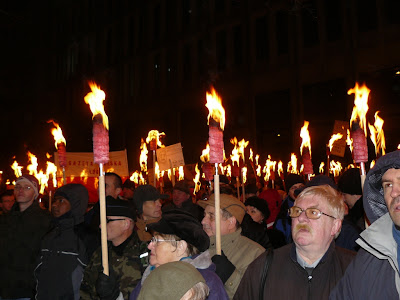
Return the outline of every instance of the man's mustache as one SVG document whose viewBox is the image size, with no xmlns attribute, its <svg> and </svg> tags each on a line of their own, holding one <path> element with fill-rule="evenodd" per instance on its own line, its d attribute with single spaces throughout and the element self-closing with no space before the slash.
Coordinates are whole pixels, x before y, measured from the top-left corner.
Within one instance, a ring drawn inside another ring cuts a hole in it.
<svg viewBox="0 0 400 300">
<path fill-rule="evenodd" d="M 312 228 L 307 224 L 297 224 L 294 229 L 294 234 L 295 234 L 299 231 L 305 229 L 303 230 L 307 230 L 310 233 L 312 233 Z"/>
</svg>

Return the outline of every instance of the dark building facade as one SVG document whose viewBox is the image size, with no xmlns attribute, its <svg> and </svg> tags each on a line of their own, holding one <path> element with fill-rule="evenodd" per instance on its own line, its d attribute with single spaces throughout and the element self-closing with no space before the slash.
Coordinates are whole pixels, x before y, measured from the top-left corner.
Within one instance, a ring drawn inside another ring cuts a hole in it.
<svg viewBox="0 0 400 300">
<path fill-rule="evenodd" d="M 378 109 L 385 122 L 388 149 L 393 150 L 400 141 L 395 139 L 400 123 L 400 75 L 395 75 L 400 62 L 400 2 L 393 0 L 180 0 L 150 1 L 116 0 L 77 0 L 73 1 L 49 1 L 46 12 L 40 12 L 42 20 L 38 36 L 41 46 L 35 48 L 40 58 L 35 64 L 42 89 L 35 94 L 36 99 L 42 99 L 49 109 L 48 116 L 57 120 L 67 128 L 67 140 L 71 151 L 91 151 L 90 111 L 83 99 L 89 89 L 87 80 L 95 80 L 107 94 L 105 105 L 110 121 L 110 150 L 128 149 L 130 170 L 138 168 L 140 137 L 146 137 L 149 130 L 155 129 L 166 132 L 165 144 L 182 143 L 186 163 L 197 162 L 208 137 L 205 92 L 212 83 L 222 98 L 226 110 L 225 149 L 230 154 L 229 139 L 235 136 L 249 140 L 254 151 L 264 159 L 270 153 L 273 159 L 289 160 L 291 152 L 299 153 L 300 140 L 299 133 L 304 120 L 309 120 L 315 172 L 325 153 L 325 146 L 331 136 L 335 120 L 349 120 L 353 105 L 353 96 L 347 96 L 347 90 L 355 85 L 355 81 L 364 82 L 371 88 L 369 122 L 373 123 L 373 115 Z"/>
</svg>

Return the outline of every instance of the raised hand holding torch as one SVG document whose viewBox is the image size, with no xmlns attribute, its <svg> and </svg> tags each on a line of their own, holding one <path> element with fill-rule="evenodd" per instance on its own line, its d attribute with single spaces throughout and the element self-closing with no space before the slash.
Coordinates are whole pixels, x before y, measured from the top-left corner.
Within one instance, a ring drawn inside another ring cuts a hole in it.
<svg viewBox="0 0 400 300">
<path fill-rule="evenodd" d="M 108 130 L 109 126 L 108 122 L 108 118 L 104 110 L 103 102 L 105 99 L 105 93 L 93 82 L 89 82 L 89 85 L 92 91 L 86 95 L 84 99 L 86 103 L 90 105 L 90 108 L 93 114 L 93 148 L 94 162 L 99 164 L 99 193 L 100 215 L 101 241 L 103 273 L 108 276 L 109 273 L 107 239 L 106 218 L 106 208 L 105 185 L 105 176 L 103 168 L 104 164 L 108 163 L 109 159 L 109 137 Z"/>
</svg>

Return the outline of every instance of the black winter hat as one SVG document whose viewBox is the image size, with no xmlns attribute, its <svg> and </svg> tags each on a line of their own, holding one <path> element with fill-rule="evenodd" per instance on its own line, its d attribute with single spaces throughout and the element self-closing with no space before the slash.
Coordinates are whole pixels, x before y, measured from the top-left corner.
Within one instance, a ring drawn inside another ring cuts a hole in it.
<svg viewBox="0 0 400 300">
<path fill-rule="evenodd" d="M 188 213 L 184 211 L 176 209 L 173 209 L 162 213 L 162 218 L 158 222 L 149 224 L 147 225 L 147 229 L 164 234 L 172 234 L 177 236 L 181 239 L 194 246 L 201 252 L 203 252 L 209 248 L 210 242 L 209 236 L 207 234 L 203 229 L 202 225 L 195 217 Z"/>
<path fill-rule="evenodd" d="M 309 187 L 315 186 L 328 185 L 329 185 L 336 190 L 338 190 L 338 188 L 333 179 L 325 175 L 318 175 L 311 179 L 304 187 L 295 190 L 294 194 L 297 196 L 304 190 Z"/>
<path fill-rule="evenodd" d="M 360 174 L 360 169 L 358 168 L 351 168 L 347 170 L 340 176 L 340 177 L 338 181 L 338 189 L 343 193 L 349 194 L 352 195 L 362 195 L 361 179 Z"/>
<path fill-rule="evenodd" d="M 89 197 L 87 188 L 81 184 L 74 183 L 70 183 L 63 186 L 57 189 L 54 195 L 54 197 L 60 196 L 66 199 L 70 202 L 71 208 L 71 212 L 74 218 L 75 224 L 81 224 L 84 220 L 84 215 L 86 211 L 88 204 Z"/>
<path fill-rule="evenodd" d="M 264 219 L 268 219 L 270 215 L 270 212 L 267 201 L 256 196 L 252 196 L 254 197 L 249 197 L 245 202 L 245 206 L 252 206 L 258 209 L 264 215 Z"/>
<path fill-rule="evenodd" d="M 290 188 L 294 185 L 298 183 L 305 183 L 303 178 L 300 175 L 291 173 L 289 174 L 288 174 L 285 180 L 285 182 L 286 192 L 289 193 Z"/>
<path fill-rule="evenodd" d="M 132 206 L 129 201 L 124 200 L 120 199 L 116 199 L 111 196 L 107 196 L 106 199 L 106 215 L 109 216 L 119 216 L 131 218 L 132 220 L 136 221 L 136 214 Z"/>
<path fill-rule="evenodd" d="M 146 201 L 155 201 L 158 199 L 165 199 L 169 197 L 168 195 L 164 194 L 160 194 L 156 188 L 151 185 L 146 184 L 148 185 L 141 185 L 135 189 L 133 197 L 133 201 L 139 214 L 142 214 L 143 210 L 143 203 Z"/>
</svg>

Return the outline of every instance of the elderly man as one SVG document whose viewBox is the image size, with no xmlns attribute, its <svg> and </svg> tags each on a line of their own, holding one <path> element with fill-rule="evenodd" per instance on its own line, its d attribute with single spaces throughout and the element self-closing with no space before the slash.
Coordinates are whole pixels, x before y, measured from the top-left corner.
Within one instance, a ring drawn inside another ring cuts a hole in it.
<svg viewBox="0 0 400 300">
<path fill-rule="evenodd" d="M 364 186 L 363 198 L 365 211 L 372 224 L 366 230 L 361 233 L 357 242 L 361 247 L 356 257 L 347 270 L 343 278 L 332 292 L 330 299 L 400 299 L 399 257 L 400 243 L 400 151 L 396 150 L 380 158 L 372 169 L 368 172 Z"/>
<path fill-rule="evenodd" d="M 293 207 L 289 208 L 289 214 L 292 219 L 292 232 L 294 243 L 275 250 L 264 284 L 260 284 L 266 261 L 270 261 L 266 253 L 261 256 L 249 266 L 240 284 L 234 299 L 258 299 L 261 290 L 264 299 L 327 299 L 331 290 L 343 275 L 348 265 L 354 257 L 355 253 L 335 246 L 334 239 L 340 231 L 345 209 L 344 204 L 339 193 L 328 185 L 307 187 L 296 199 Z"/>
<path fill-rule="evenodd" d="M 140 257 L 142 253 L 147 252 L 147 244 L 140 241 L 136 232 L 134 229 L 136 218 L 135 212 L 130 207 L 127 201 L 119 199 L 114 199 L 108 195 L 106 202 L 107 218 L 107 238 L 110 243 L 108 251 L 110 271 L 110 276 L 107 276 L 102 273 L 102 252 L 100 247 L 96 250 L 85 270 L 80 293 L 82 299 L 122 299 L 128 299 L 130 293 L 135 287 L 141 276 L 143 270 L 143 266 Z"/>
<path fill-rule="evenodd" d="M 244 217 L 246 210 L 244 204 L 232 195 L 220 194 L 220 204 L 221 218 L 220 222 L 221 234 L 221 241 L 222 255 L 216 255 L 216 240 L 215 236 L 216 232 L 215 211 L 215 196 L 211 195 L 210 200 L 198 202 L 205 210 L 202 222 L 204 231 L 210 236 L 210 246 L 209 251 L 216 266 L 216 272 L 219 276 L 224 284 L 225 288 L 230 299 L 234 296 L 241 279 L 249 264 L 266 250 L 255 242 L 241 235 L 241 230 L 240 225 Z"/>
<path fill-rule="evenodd" d="M 22 175 L 17 179 L 14 191 L 17 204 L 9 214 L 2 216 L 0 236 L 0 298 L 6 299 L 33 298 L 36 284 L 33 275 L 39 253 L 41 240 L 45 233 L 49 230 L 51 217 L 49 213 L 41 209 L 36 199 L 39 194 L 39 185 L 38 181 L 34 176 L 28 175 Z"/>
<path fill-rule="evenodd" d="M 204 213 L 204 209 L 198 205 L 193 203 L 190 189 L 189 185 L 186 181 L 182 180 L 177 182 L 173 188 L 172 199 L 172 203 L 167 204 L 163 208 L 163 212 L 173 209 L 177 209 L 186 211 L 192 215 L 201 222 L 203 218 Z"/>
<path fill-rule="evenodd" d="M 146 230 L 146 224 L 156 222 L 160 220 L 162 215 L 161 204 L 161 200 L 170 197 L 164 194 L 160 194 L 156 188 L 150 185 L 140 185 L 135 191 L 133 197 L 133 201 L 136 207 L 139 216 L 137 222 L 136 221 L 137 232 L 141 241 L 149 242 L 153 236 L 148 232 Z"/>
</svg>

